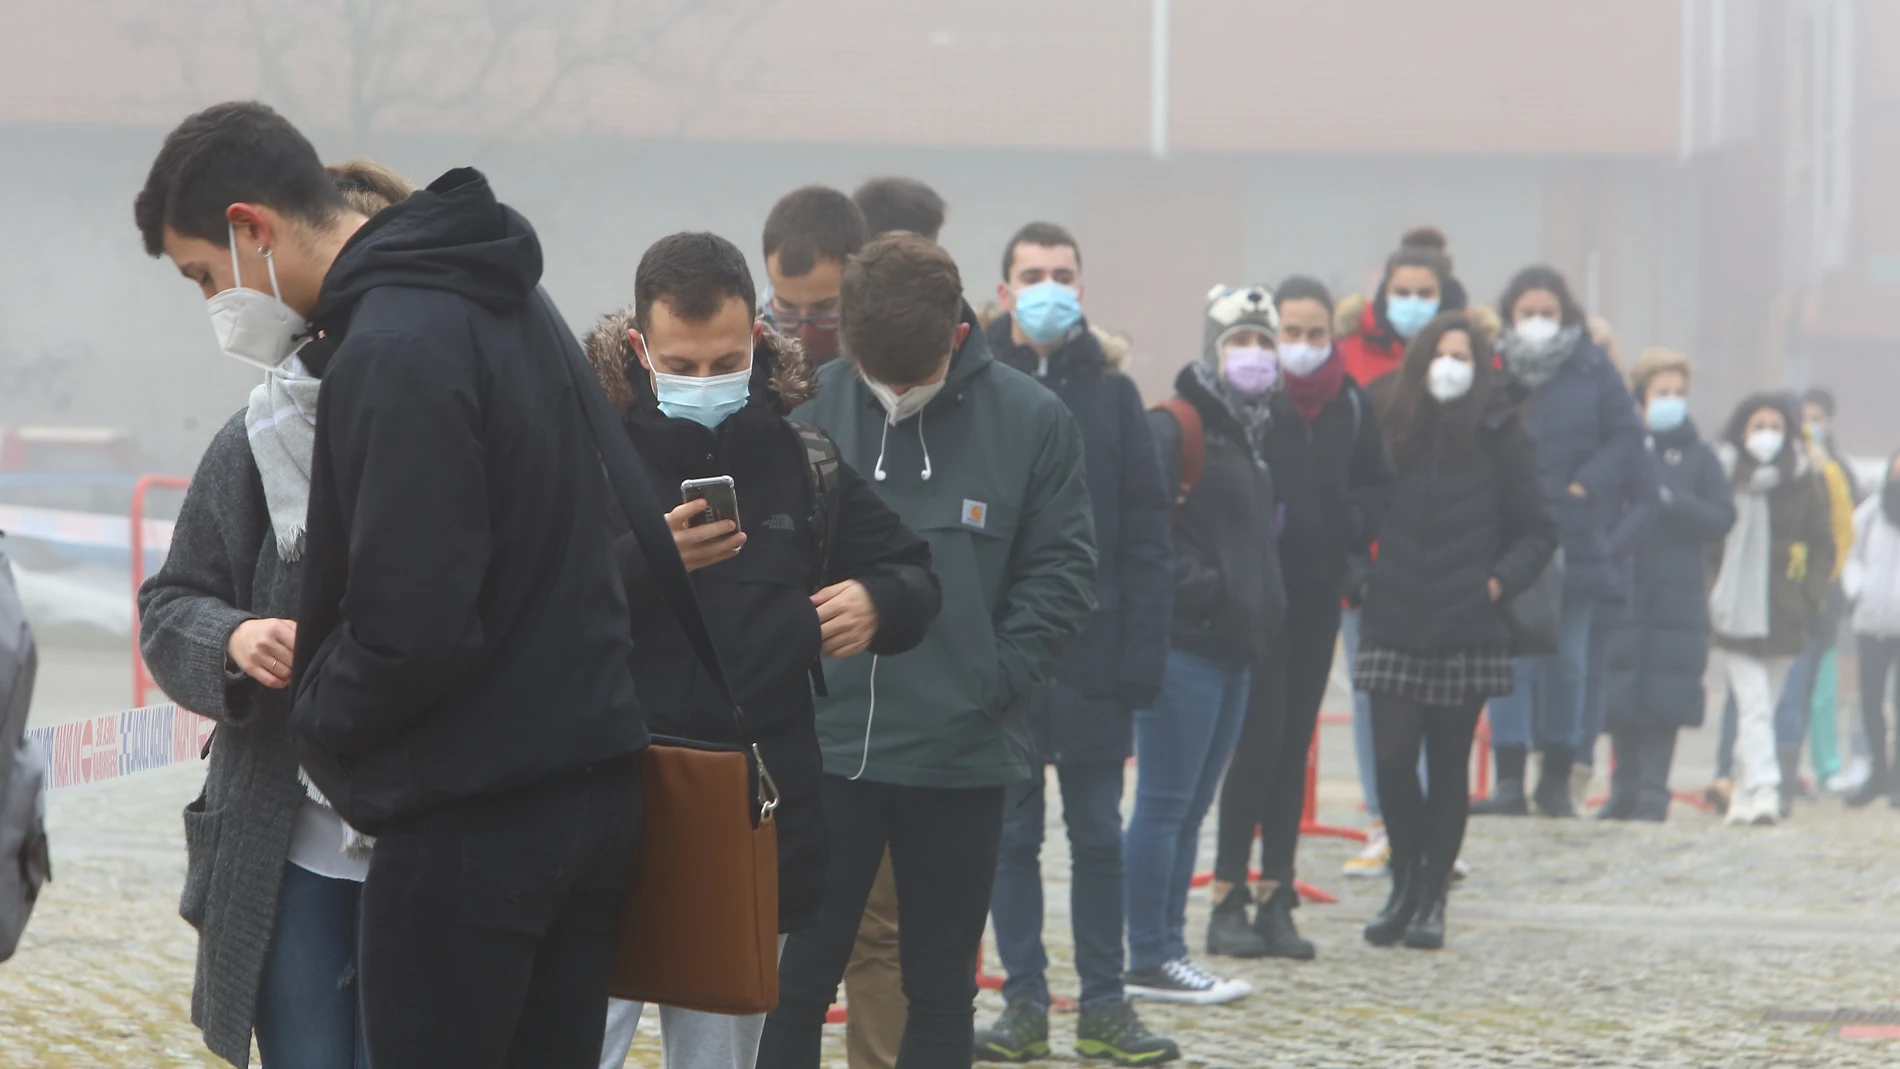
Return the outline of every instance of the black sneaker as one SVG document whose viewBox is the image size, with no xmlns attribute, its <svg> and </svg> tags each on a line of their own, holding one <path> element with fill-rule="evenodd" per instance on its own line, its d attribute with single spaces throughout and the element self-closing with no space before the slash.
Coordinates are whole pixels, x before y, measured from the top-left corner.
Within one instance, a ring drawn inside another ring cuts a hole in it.
<svg viewBox="0 0 1900 1069">
<path fill-rule="evenodd" d="M 1138 1066 L 1164 1063 L 1180 1059 L 1179 1047 L 1169 1039 L 1153 1035 L 1145 1026 L 1129 1002 L 1121 1000 L 1093 1009 L 1083 1009 L 1079 1015 L 1075 1050 L 1081 1057 L 1109 1060 L 1119 1065 Z"/>
<path fill-rule="evenodd" d="M 976 1031 L 974 1038 L 974 1060 L 989 1062 L 1026 1062 L 1048 1057 L 1050 1053 L 1047 1009 L 1025 999 L 1011 1002 L 991 1027 Z"/>
<path fill-rule="evenodd" d="M 1207 972 L 1189 958 L 1181 958 L 1151 970 L 1133 971 L 1126 974 L 1124 984 L 1129 997 L 1199 1005 L 1212 1005 L 1231 1002 L 1252 994 L 1252 985 L 1244 981 L 1219 978 Z"/>
</svg>

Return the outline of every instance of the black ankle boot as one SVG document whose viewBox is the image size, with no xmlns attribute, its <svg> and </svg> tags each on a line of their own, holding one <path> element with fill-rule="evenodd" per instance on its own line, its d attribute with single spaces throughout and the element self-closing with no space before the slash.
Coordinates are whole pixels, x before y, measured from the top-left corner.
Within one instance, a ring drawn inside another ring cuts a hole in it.
<svg viewBox="0 0 1900 1069">
<path fill-rule="evenodd" d="M 1845 804 L 1852 808 L 1862 808 L 1892 792 L 1894 786 L 1888 773 L 1884 769 L 1870 774 L 1867 780 L 1845 796 Z"/>
<path fill-rule="evenodd" d="M 1554 818 L 1574 818 L 1578 815 L 1570 794 L 1570 776 L 1574 761 L 1574 752 L 1570 747 L 1554 745 L 1544 748 L 1539 782 L 1532 799 L 1541 814 Z"/>
<path fill-rule="evenodd" d="M 1416 864 L 1400 865 L 1395 858 L 1391 871 L 1392 887 L 1388 900 L 1382 910 L 1364 929 L 1364 940 L 1376 946 L 1392 946 L 1402 939 L 1417 909 L 1421 884 Z"/>
<path fill-rule="evenodd" d="M 1251 901 L 1251 896 L 1245 884 L 1236 884 L 1228 892 L 1224 899 L 1215 906 L 1209 924 L 1207 936 L 1207 951 L 1212 956 L 1252 959 L 1266 957 L 1270 951 L 1266 941 L 1249 923 L 1246 910 Z"/>
<path fill-rule="evenodd" d="M 1499 779 L 1489 797 L 1471 803 L 1469 809 L 1470 815 L 1526 816 L 1530 812 L 1522 779 Z"/>
<path fill-rule="evenodd" d="M 1445 939 L 1446 886 L 1441 880 L 1426 893 L 1404 934 L 1403 941 L 1405 946 L 1412 949 L 1435 950 L 1443 947 Z"/>
<path fill-rule="evenodd" d="M 1297 890 L 1289 884 L 1281 883 L 1258 907 L 1252 929 L 1261 937 L 1267 948 L 1267 956 L 1297 960 L 1313 960 L 1316 956 L 1315 944 L 1300 935 L 1293 921 L 1292 910 L 1299 905 Z"/>
<path fill-rule="evenodd" d="M 1636 788 L 1620 787 L 1613 787 L 1612 793 L 1602 808 L 1594 816 L 1599 820 L 1625 821 L 1635 819 L 1639 804 L 1639 797 Z"/>
</svg>

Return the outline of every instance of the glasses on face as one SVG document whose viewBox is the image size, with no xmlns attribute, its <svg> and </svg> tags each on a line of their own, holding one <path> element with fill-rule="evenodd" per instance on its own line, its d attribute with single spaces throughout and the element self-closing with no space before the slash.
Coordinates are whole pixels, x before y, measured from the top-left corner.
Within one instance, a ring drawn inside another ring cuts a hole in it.
<svg viewBox="0 0 1900 1069">
<path fill-rule="evenodd" d="M 775 326 L 782 330 L 792 331 L 806 325 L 821 330 L 836 330 L 840 322 L 840 314 L 835 306 L 809 311 L 789 304 L 773 294 L 768 304 L 768 311 Z"/>
</svg>

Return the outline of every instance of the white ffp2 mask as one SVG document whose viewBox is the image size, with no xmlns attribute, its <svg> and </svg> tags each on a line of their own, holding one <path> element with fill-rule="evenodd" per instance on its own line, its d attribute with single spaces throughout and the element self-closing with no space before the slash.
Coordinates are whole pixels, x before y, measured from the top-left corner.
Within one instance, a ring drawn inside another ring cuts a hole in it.
<svg viewBox="0 0 1900 1069">
<path fill-rule="evenodd" d="M 234 224 L 228 224 L 234 286 L 213 295 L 207 302 L 207 309 L 220 348 L 227 356 L 269 372 L 277 370 L 300 346 L 309 329 L 306 321 L 281 300 L 271 251 L 264 253 L 271 289 L 269 294 L 242 286 L 237 253 Z"/>
</svg>

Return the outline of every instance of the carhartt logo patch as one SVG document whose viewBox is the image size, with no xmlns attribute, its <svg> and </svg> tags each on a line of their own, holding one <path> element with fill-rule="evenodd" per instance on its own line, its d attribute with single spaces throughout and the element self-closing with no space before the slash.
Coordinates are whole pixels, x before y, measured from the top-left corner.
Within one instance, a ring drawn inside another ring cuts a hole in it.
<svg viewBox="0 0 1900 1069">
<path fill-rule="evenodd" d="M 987 505 L 982 502 L 965 499 L 962 506 L 962 521 L 964 525 L 980 530 L 985 529 L 987 517 Z"/>
</svg>

